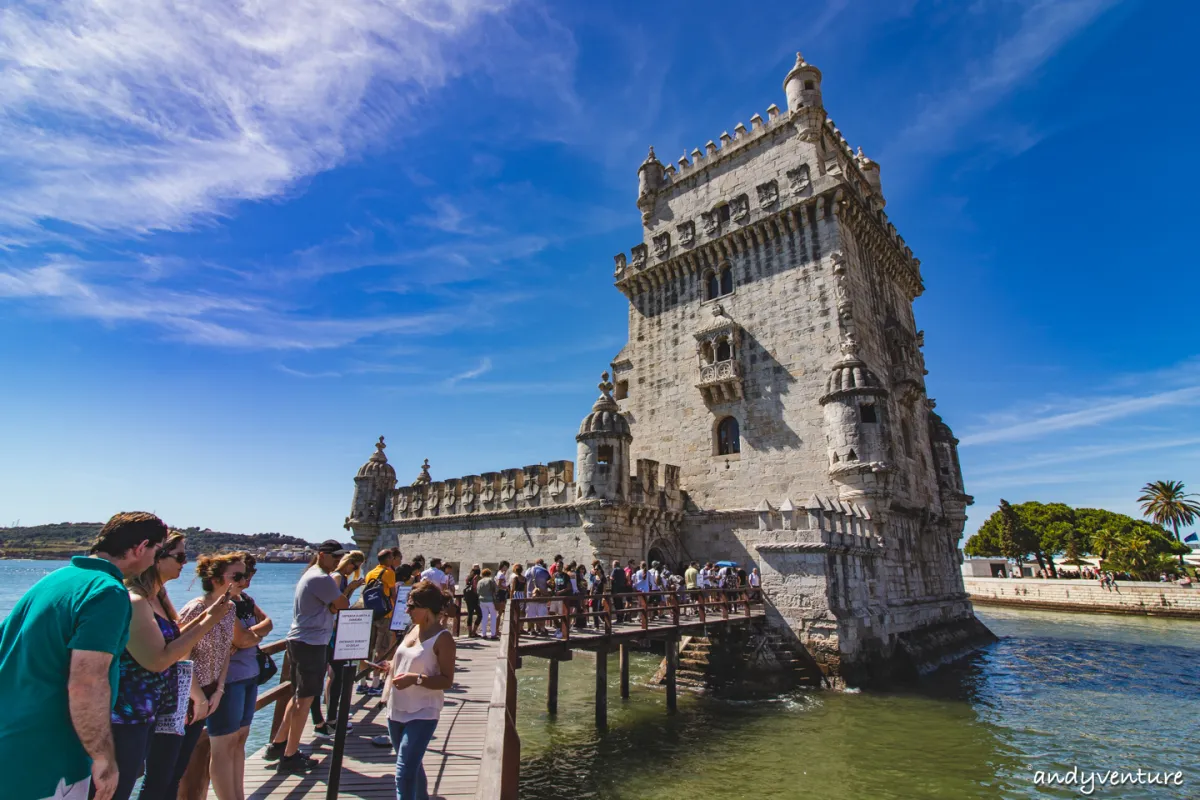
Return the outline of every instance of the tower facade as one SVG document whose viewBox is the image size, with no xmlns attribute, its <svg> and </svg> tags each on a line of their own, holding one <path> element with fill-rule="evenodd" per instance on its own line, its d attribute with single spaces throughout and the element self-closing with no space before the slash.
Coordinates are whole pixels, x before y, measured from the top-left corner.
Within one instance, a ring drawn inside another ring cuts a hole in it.
<svg viewBox="0 0 1200 800">
<path fill-rule="evenodd" d="M 916 328 L 912 302 L 924 290 L 919 263 L 886 216 L 879 165 L 851 148 L 825 111 L 820 71 L 799 56 L 784 81 L 787 111 L 774 106 L 669 164 L 652 150 L 637 168 L 637 205 L 643 240 L 615 258 L 615 285 L 628 299 L 628 340 L 599 384 L 601 393 L 576 434 L 577 462 L 559 461 L 435 481 L 426 469 L 412 486 L 396 487 L 381 444 L 355 480 L 355 500 L 346 524 L 367 552 L 389 545 L 454 561 L 492 565 L 560 554 L 580 561 L 647 558 L 681 568 L 685 562 L 728 560 L 759 567 L 774 626 L 790 633 L 831 676 L 855 684 L 940 662 L 991 636 L 976 619 L 964 590 L 957 547 L 971 499 L 964 489 L 954 435 L 926 395 L 922 332 Z"/>
</svg>

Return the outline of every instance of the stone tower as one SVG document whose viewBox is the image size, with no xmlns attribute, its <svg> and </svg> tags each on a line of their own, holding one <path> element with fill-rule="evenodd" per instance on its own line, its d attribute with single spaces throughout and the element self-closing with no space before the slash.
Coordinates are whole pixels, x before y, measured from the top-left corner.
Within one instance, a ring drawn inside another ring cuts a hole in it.
<svg viewBox="0 0 1200 800">
<path fill-rule="evenodd" d="M 467 564 L 546 558 L 556 553 L 581 561 L 640 558 L 671 564 L 729 559 L 760 570 L 772 625 L 791 636 L 835 679 L 867 684 L 949 659 L 991 636 L 976 619 L 963 587 L 957 547 L 971 499 L 964 489 L 954 435 L 926 395 L 922 332 L 915 325 L 912 302 L 924 290 L 919 263 L 886 216 L 879 165 L 850 147 L 825 110 L 820 71 L 799 56 L 784 80 L 787 111 L 774 106 L 667 165 L 652 150 L 637 168 L 637 197 L 643 240 L 615 258 L 615 285 L 629 300 L 627 343 L 600 382 L 600 395 L 578 429 L 576 464 L 560 461 L 433 481 L 426 470 L 414 485 L 397 487 L 381 443 L 357 476 L 350 527 L 363 550 L 392 545 Z"/>
</svg>

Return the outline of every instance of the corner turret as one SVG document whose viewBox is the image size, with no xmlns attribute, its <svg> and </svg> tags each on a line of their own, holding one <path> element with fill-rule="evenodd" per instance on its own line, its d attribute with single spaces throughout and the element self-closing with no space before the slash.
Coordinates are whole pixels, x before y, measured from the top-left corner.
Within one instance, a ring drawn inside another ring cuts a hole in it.
<svg viewBox="0 0 1200 800">
<path fill-rule="evenodd" d="M 381 435 L 375 446 L 376 450 L 359 470 L 354 480 L 355 486 L 350 517 L 347 521 L 348 526 L 351 521 L 363 523 L 377 523 L 386 518 L 387 505 L 391 494 L 395 487 L 396 477 L 394 469 L 388 462 L 384 452 L 386 445 Z"/>
<path fill-rule="evenodd" d="M 822 75 L 819 69 L 805 61 L 802 53 L 797 52 L 796 63 L 784 79 L 783 87 L 787 98 L 788 110 L 792 113 L 804 108 L 812 108 L 823 109 L 821 86 Z"/>
<path fill-rule="evenodd" d="M 613 384 L 609 380 L 608 372 L 604 372 L 599 387 L 601 393 L 590 413 L 582 422 L 577 436 L 576 485 L 576 500 L 582 502 L 599 499 L 615 502 L 628 502 L 630 486 L 630 446 L 632 435 L 629 424 L 612 395 Z"/>
<path fill-rule="evenodd" d="M 637 205 L 641 211 L 643 223 L 648 223 L 652 215 L 656 200 L 655 196 L 658 191 L 667 185 L 667 174 L 664 166 L 657 158 L 651 145 L 646 159 L 638 168 L 639 187 Z"/>
<path fill-rule="evenodd" d="M 965 493 L 961 469 L 957 449 L 959 441 L 954 435 L 951 429 L 934 410 L 936 401 L 928 399 L 928 423 L 938 487 L 945 516 L 956 529 L 960 537 L 966 520 L 966 507 L 974 503 L 974 498 Z"/>
<path fill-rule="evenodd" d="M 842 356 L 832 367 L 826 385 L 826 393 L 818 400 L 823 407 L 827 446 L 829 475 L 838 484 L 841 499 L 859 503 L 868 508 L 877 519 L 886 514 L 887 504 L 874 501 L 883 500 L 890 490 L 890 476 L 894 470 L 887 460 L 888 425 L 886 397 L 888 393 L 878 378 L 858 355 L 857 343 L 852 335 L 846 335 L 841 346 Z"/>
<path fill-rule="evenodd" d="M 879 164 L 865 155 L 859 146 L 855 160 L 864 177 L 870 186 L 877 201 L 876 211 L 885 207 L 886 203 L 882 190 Z"/>
</svg>

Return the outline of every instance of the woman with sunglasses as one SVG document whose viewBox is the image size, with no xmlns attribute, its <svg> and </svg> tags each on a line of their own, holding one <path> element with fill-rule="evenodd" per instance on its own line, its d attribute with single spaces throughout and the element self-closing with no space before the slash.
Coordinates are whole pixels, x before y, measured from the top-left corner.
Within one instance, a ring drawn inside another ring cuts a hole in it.
<svg viewBox="0 0 1200 800">
<path fill-rule="evenodd" d="M 456 647 L 454 637 L 441 625 L 440 616 L 449 598 L 439 586 L 429 581 L 420 581 L 409 593 L 407 609 L 413 625 L 397 648 L 391 664 L 373 665 L 389 675 L 387 698 L 389 733 L 397 753 L 396 772 L 397 800 L 426 800 L 429 796 L 426 776 L 422 765 L 423 757 L 435 730 L 444 704 L 444 691 L 453 687 Z"/>
<path fill-rule="evenodd" d="M 167 594 L 165 583 L 179 577 L 186 560 L 185 541 L 182 533 L 173 530 L 163 542 L 154 564 L 138 576 L 126 580 L 132 607 L 129 641 L 119 660 L 120 679 L 111 717 L 119 778 L 114 800 L 127 800 L 143 770 L 158 717 L 174 714 L 179 702 L 187 703 L 187 697 L 178 698 L 175 664 L 188 656 L 193 645 L 227 615 L 232 606 L 223 598 L 203 609 L 203 613 L 181 629 L 176 611 Z M 152 797 L 143 790 L 142 797 Z"/>
<path fill-rule="evenodd" d="M 193 672 L 190 720 L 185 730 L 173 770 L 161 795 L 141 795 L 140 800 L 173 800 L 177 797 L 179 785 L 207 719 L 218 709 L 225 694 L 226 679 L 234 637 L 236 617 L 229 613 L 203 636 L 192 649 Z M 186 622 L 201 615 L 207 607 L 226 596 L 230 602 L 239 599 L 248 574 L 241 552 L 202 556 L 197 561 L 196 574 L 200 577 L 204 595 L 189 602 L 180 612 L 180 619 Z M 218 756 L 231 750 L 231 739 L 237 738 L 237 728 L 216 734 L 210 725 L 209 733 L 213 756 L 210 769 L 213 788 L 219 800 L 240 800 L 241 787 L 233 787 L 234 774 L 231 759 Z"/>
<path fill-rule="evenodd" d="M 225 690 L 219 706 L 207 719 L 209 733 L 213 743 L 211 751 L 212 766 L 210 772 L 216 772 L 218 762 L 227 763 L 233 772 L 230 785 L 237 790 L 236 797 L 240 800 L 244 795 L 245 749 L 254 715 L 258 692 L 260 670 L 258 648 L 273 629 L 273 622 L 246 592 L 256 571 L 256 558 L 248 553 L 240 553 L 245 567 L 245 576 L 240 594 L 233 602 L 237 619 L 233 640 L 234 652 L 230 657 L 225 683 Z M 232 735 L 221 732 L 232 731 Z"/>
</svg>

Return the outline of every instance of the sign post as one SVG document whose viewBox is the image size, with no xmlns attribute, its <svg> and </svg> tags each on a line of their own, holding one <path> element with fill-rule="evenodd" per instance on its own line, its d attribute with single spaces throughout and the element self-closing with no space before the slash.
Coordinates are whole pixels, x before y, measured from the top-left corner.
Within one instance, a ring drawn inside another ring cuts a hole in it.
<svg viewBox="0 0 1200 800">
<path fill-rule="evenodd" d="M 333 660 L 343 662 L 342 695 L 340 699 L 337 718 L 335 724 L 335 736 L 328 781 L 327 800 L 337 800 L 350 707 L 352 700 L 356 666 L 359 661 L 369 659 L 371 633 L 374 611 L 368 610 L 344 610 L 338 613 L 338 624 L 334 645 Z"/>
</svg>

